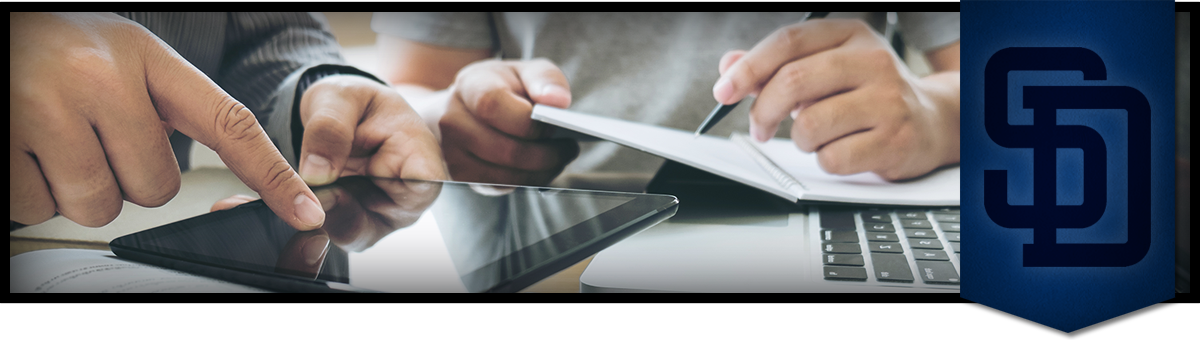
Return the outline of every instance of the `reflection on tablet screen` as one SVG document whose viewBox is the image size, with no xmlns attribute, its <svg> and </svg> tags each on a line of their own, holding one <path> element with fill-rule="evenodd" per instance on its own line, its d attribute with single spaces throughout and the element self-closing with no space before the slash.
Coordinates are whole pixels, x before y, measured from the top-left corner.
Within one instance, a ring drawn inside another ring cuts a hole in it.
<svg viewBox="0 0 1200 340">
<path fill-rule="evenodd" d="M 675 205 L 673 197 L 664 196 L 457 183 L 347 177 L 327 186 L 313 188 L 327 211 L 325 226 L 313 231 L 297 232 L 273 214 L 260 200 L 230 210 L 204 215 L 115 240 L 114 251 L 123 246 L 160 257 L 217 267 L 307 280 L 344 283 L 358 289 L 391 292 L 484 292 L 536 270 L 570 252 L 586 247 L 644 218 Z"/>
</svg>

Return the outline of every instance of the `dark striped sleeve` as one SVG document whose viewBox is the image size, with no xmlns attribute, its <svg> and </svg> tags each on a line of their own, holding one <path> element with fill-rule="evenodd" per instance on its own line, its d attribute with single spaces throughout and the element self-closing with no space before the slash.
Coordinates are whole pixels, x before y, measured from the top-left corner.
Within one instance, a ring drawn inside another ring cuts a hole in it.
<svg viewBox="0 0 1200 340">
<path fill-rule="evenodd" d="M 292 166 L 298 169 L 298 154 L 302 129 L 292 120 L 297 118 L 293 103 L 298 101 L 297 86 L 306 70 L 323 65 L 345 65 L 339 46 L 323 16 L 317 13 L 230 13 L 225 38 L 224 52 L 218 74 L 214 78 L 224 89 L 252 110 L 256 115 L 273 142 Z"/>
<path fill-rule="evenodd" d="M 218 74 L 212 77 L 223 87 L 255 112 L 263 111 L 276 93 L 285 79 L 294 72 L 300 72 L 304 66 L 316 64 L 344 64 L 337 42 L 323 17 L 318 14 L 306 13 L 230 13 L 226 35 L 224 53 Z"/>
<path fill-rule="evenodd" d="M 317 13 L 117 13 L 143 25 L 169 45 L 231 95 L 249 108 L 254 113 L 277 147 L 293 167 L 297 166 L 296 154 L 299 149 L 299 138 L 292 138 L 303 130 L 293 128 L 293 103 L 297 97 L 297 84 L 307 70 L 324 65 L 343 65 L 341 74 L 359 74 L 378 79 L 347 66 L 340 54 L 340 48 L 323 16 Z M 181 135 L 170 138 L 182 171 L 186 171 L 190 139 Z"/>
</svg>

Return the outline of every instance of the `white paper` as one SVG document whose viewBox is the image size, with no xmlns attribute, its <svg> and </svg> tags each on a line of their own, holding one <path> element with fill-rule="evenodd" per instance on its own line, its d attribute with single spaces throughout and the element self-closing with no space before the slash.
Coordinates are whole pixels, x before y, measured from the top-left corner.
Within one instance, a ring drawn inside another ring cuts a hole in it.
<svg viewBox="0 0 1200 340">
<path fill-rule="evenodd" d="M 802 153 L 789 139 L 773 139 L 764 144 L 751 142 L 764 156 L 801 185 L 798 189 L 772 177 L 769 164 L 761 164 L 748 150 L 744 150 L 731 140 L 702 135 L 697 138 L 690 132 L 575 112 L 540 105 L 533 108 L 533 119 L 585 133 L 669 159 L 728 178 L 794 201 L 798 199 L 853 203 L 911 205 L 959 205 L 959 166 L 946 168 L 911 181 L 889 182 L 872 173 L 843 176 L 829 174 L 820 168 L 815 153 Z"/>
<path fill-rule="evenodd" d="M 959 205 L 960 167 L 956 166 L 939 169 L 927 175 L 906 181 L 890 182 L 873 173 L 867 172 L 847 176 L 830 174 L 821 169 L 815 153 L 805 153 L 799 150 L 790 139 L 775 138 L 763 143 L 754 142 L 748 137 L 736 135 L 730 138 L 743 138 L 793 179 L 804 187 L 805 191 L 799 198 L 809 200 L 886 204 L 915 205 Z"/>
<path fill-rule="evenodd" d="M 744 151 L 727 139 L 703 135 L 697 137 L 690 132 L 569 111 L 546 106 L 536 105 L 531 118 L 591 135 L 723 176 L 794 201 L 797 197 L 782 187 Z"/>
<path fill-rule="evenodd" d="M 267 292 L 260 289 L 125 260 L 118 258 L 109 251 L 77 249 L 44 249 L 25 253 L 10 257 L 10 293 L 149 293 L 156 292 L 179 293 L 240 293 Z"/>
</svg>

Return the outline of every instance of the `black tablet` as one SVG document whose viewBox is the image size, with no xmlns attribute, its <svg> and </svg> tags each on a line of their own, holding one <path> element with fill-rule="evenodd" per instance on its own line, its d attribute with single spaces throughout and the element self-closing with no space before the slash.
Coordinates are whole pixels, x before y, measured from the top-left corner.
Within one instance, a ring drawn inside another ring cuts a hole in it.
<svg viewBox="0 0 1200 340">
<path fill-rule="evenodd" d="M 477 184 L 472 183 L 345 177 L 330 185 L 313 188 L 327 212 L 325 226 L 313 231 L 296 231 L 277 216 L 260 200 L 121 237 L 109 243 L 112 250 L 119 257 L 281 292 L 516 292 L 580 261 L 613 244 L 674 215 L 678 202 L 674 196 Z"/>
</svg>

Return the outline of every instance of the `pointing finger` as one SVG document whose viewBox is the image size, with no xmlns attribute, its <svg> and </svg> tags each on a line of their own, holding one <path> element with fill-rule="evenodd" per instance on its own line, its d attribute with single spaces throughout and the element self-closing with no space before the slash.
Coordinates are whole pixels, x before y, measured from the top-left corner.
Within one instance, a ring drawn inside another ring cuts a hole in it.
<svg viewBox="0 0 1200 340">
<path fill-rule="evenodd" d="M 325 215 L 313 193 L 270 141 L 251 111 L 223 90 L 163 42 L 151 36 L 154 41 L 149 44 L 145 69 L 148 88 L 159 115 L 174 128 L 216 151 L 224 163 L 245 183 L 259 194 L 270 208 L 290 225 L 301 230 L 310 230 L 320 227 L 324 222 Z"/>
</svg>

